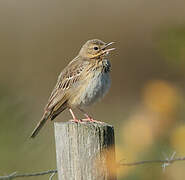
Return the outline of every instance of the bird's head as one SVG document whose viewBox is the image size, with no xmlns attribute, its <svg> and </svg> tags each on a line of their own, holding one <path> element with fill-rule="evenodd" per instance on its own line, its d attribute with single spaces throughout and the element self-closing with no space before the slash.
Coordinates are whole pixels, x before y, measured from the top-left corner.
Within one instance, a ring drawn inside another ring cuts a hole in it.
<svg viewBox="0 0 185 180">
<path fill-rule="evenodd" d="M 115 42 L 106 43 L 102 41 L 97 39 L 92 39 L 94 40 L 90 40 L 85 43 L 82 47 L 79 53 L 79 55 L 85 58 L 88 58 L 93 59 L 103 57 L 108 55 L 110 51 L 115 50 L 115 48 L 111 48 L 109 49 L 107 48 Z"/>
</svg>

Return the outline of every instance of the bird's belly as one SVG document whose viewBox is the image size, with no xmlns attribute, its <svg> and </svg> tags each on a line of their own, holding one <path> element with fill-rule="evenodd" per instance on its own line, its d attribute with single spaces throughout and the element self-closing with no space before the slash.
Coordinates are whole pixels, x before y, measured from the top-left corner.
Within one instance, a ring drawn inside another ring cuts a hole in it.
<svg viewBox="0 0 185 180">
<path fill-rule="evenodd" d="M 78 98 L 79 106 L 82 107 L 90 105 L 94 103 L 105 95 L 105 93 L 109 90 L 110 86 L 110 77 L 109 73 L 103 73 L 97 72 L 92 76 L 91 80 L 87 81 L 81 90 L 81 94 Z"/>
</svg>

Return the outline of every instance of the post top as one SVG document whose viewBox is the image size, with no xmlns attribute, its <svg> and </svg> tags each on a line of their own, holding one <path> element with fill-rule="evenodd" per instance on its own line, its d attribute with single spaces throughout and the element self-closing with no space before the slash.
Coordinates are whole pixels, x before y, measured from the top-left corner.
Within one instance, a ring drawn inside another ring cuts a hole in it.
<svg viewBox="0 0 185 180">
<path fill-rule="evenodd" d="M 113 126 L 107 123 L 103 122 L 99 121 L 101 122 L 80 122 L 76 123 L 78 122 L 66 121 L 68 122 L 54 122 L 54 125 L 57 126 L 72 126 L 85 127 L 83 126 L 88 127 L 108 127 L 113 128 Z"/>
</svg>

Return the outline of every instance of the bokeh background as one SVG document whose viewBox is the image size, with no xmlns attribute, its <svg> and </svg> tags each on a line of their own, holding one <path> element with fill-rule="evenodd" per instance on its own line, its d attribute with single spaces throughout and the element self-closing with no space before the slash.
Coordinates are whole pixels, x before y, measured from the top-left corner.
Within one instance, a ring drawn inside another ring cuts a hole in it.
<svg viewBox="0 0 185 180">
<path fill-rule="evenodd" d="M 115 41 L 116 50 L 110 57 L 112 65 L 112 86 L 106 97 L 99 103 L 88 110 L 97 119 L 112 124 L 115 128 L 117 161 L 129 162 L 154 159 L 164 159 L 174 152 L 179 156 L 185 156 L 185 1 L 181 0 L 118 0 L 114 1 L 104 0 L 98 1 L 80 0 L 76 1 L 56 0 L 0 0 L 0 7 L 0 136 L 0 176 L 16 172 L 20 173 L 41 171 L 56 168 L 54 136 L 53 129 L 53 123 L 49 122 L 41 132 L 38 137 L 33 140 L 27 139 L 42 114 L 45 105 L 59 73 L 71 59 L 76 56 L 82 44 L 90 39 L 97 38 L 107 42 Z M 119 180 L 138 180 L 142 179 L 159 180 L 182 180 L 185 176 L 185 162 L 178 162 L 168 167 L 164 173 L 160 165 L 149 164 L 141 166 L 120 168 L 118 174 Z M 58 116 L 56 121 L 66 121 L 70 119 L 70 115 L 67 111 Z M 49 179 L 45 177 L 34 177 L 29 179 Z"/>
</svg>

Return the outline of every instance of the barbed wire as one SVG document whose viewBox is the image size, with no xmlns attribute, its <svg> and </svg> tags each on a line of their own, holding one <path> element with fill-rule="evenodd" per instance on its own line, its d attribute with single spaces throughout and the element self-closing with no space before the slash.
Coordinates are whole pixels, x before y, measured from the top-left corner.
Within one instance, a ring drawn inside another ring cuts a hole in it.
<svg viewBox="0 0 185 180">
<path fill-rule="evenodd" d="M 134 162 L 128 163 L 121 163 L 121 161 L 118 165 L 119 167 L 124 166 L 134 166 L 148 164 L 162 164 L 162 166 L 163 170 L 170 165 L 175 162 L 180 161 L 185 161 L 185 156 L 183 157 L 179 157 L 175 158 L 176 152 L 175 152 L 170 156 L 172 157 L 167 158 L 164 160 L 147 160 Z M 27 177 L 34 176 L 41 176 L 51 174 L 51 177 L 50 175 L 49 180 L 53 180 L 52 179 L 57 172 L 57 170 L 50 170 L 46 171 L 34 173 L 17 174 L 17 172 L 15 172 L 5 176 L 0 176 L 0 180 L 11 180 L 17 178 Z"/>
<path fill-rule="evenodd" d="M 51 174 L 51 177 L 50 175 L 49 180 L 52 180 L 53 176 L 57 173 L 57 170 L 48 170 L 46 171 L 34 173 L 17 174 L 17 172 L 14 172 L 6 176 L 0 176 L 0 180 L 9 180 L 17 178 L 29 177 L 34 176 L 41 176 Z"/>
<path fill-rule="evenodd" d="M 158 164 L 156 163 L 161 164 L 162 164 L 163 171 L 164 170 L 166 170 L 164 169 L 173 163 L 179 161 L 185 161 L 185 156 L 183 157 L 179 157 L 175 158 L 176 152 L 175 152 L 170 156 L 172 157 L 167 158 L 164 160 L 147 160 L 135 162 L 127 163 L 119 163 L 119 166 L 134 166 L 148 164 L 155 164 L 153 163 Z"/>
</svg>

